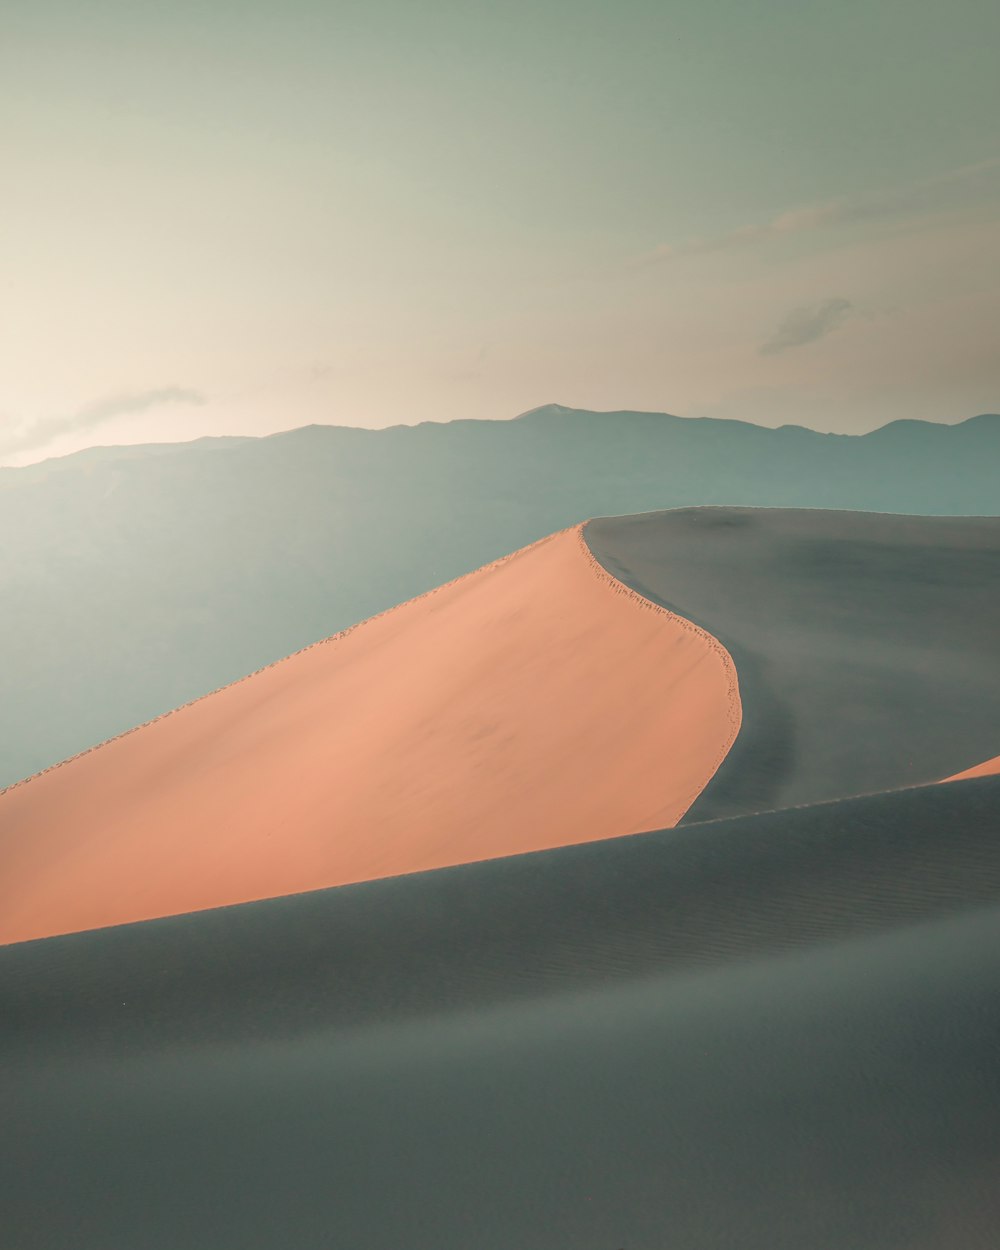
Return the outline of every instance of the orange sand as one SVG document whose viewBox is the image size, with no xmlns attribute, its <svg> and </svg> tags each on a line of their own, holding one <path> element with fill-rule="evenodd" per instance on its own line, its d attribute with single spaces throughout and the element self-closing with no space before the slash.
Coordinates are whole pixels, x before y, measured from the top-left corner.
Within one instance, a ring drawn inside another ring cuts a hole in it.
<svg viewBox="0 0 1000 1250">
<path fill-rule="evenodd" d="M 1000 755 L 942 780 L 951 781 L 993 775 L 1000 773 Z"/>
<path fill-rule="evenodd" d="M 736 737 L 741 715 L 735 669 L 729 655 L 712 636 L 625 588 L 596 564 L 578 527 L 556 534 L 0 793 L 0 944 L 126 922 L 674 825 L 711 778 Z"/>
</svg>

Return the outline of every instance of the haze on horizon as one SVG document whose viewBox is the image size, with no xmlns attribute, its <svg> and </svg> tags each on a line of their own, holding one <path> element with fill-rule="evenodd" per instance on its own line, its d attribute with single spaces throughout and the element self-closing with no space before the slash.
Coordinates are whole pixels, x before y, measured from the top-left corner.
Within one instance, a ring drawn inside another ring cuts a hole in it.
<svg viewBox="0 0 1000 1250">
<path fill-rule="evenodd" d="M 508 417 L 549 401 L 593 410 L 630 408 L 858 433 L 902 417 L 953 422 L 1000 408 L 1000 146 L 999 9 L 987 0 L 888 0 L 823 7 L 768 0 L 722 0 L 708 7 L 648 0 L 515 0 L 501 7 L 458 0 L 255 1 L 217 5 L 8 0 L 0 17 L 4 207 L 0 464 L 23 464 L 97 444 L 184 440 L 208 434 L 261 434 L 315 422 L 376 427 L 428 420 Z"/>
</svg>

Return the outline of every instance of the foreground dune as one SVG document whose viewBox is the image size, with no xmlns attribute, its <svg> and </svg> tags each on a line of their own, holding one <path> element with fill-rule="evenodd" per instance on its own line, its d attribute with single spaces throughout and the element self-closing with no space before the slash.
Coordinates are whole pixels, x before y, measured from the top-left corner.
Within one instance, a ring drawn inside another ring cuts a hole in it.
<svg viewBox="0 0 1000 1250">
<path fill-rule="evenodd" d="M 998 1244 L 1000 1136 L 1000 840 L 996 835 L 1000 778 L 984 778 L 581 845 L 0 949 L 0 1086 L 5 1090 L 0 1172 L 3 1244 L 22 1250 L 168 1250 L 331 1250 L 665 1250 L 991 1250 Z"/>
<path fill-rule="evenodd" d="M 628 585 L 704 627 L 729 650 L 738 671 L 744 719 L 738 741 L 685 819 L 689 821 L 768 810 L 938 781 L 1000 751 L 1000 517 L 923 517 L 795 509 L 697 508 L 588 522 L 584 536 L 602 565 Z"/>
<path fill-rule="evenodd" d="M 628 590 L 599 568 L 576 529 L 564 531 L 7 790 L 0 799 L 0 942 L 13 942 L 628 833 L 676 824 L 715 771 L 739 730 L 740 706 L 732 660 L 713 637 Z"/>
</svg>

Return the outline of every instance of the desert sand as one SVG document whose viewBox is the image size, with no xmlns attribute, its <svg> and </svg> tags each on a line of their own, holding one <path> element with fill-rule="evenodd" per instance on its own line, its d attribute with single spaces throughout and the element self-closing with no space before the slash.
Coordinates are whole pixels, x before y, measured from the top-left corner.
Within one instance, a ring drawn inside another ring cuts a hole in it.
<svg viewBox="0 0 1000 1250">
<path fill-rule="evenodd" d="M 187 1246 L 191 1250 L 429 1246 L 439 1250 L 660 1250 L 802 1250 L 983 1250 L 996 1244 L 1000 998 L 1000 776 L 905 787 L 910 773 L 934 782 L 995 751 L 996 662 L 989 579 L 997 529 L 972 521 L 844 520 L 842 514 L 750 518 L 729 511 L 594 523 L 588 539 L 633 591 L 595 567 L 577 531 L 561 534 L 62 766 L 0 797 L 0 820 L 17 811 L 43 850 L 23 857 L 12 902 L 31 880 L 50 917 L 65 920 L 89 880 L 105 909 L 221 890 L 248 847 L 247 886 L 267 886 L 265 899 L 50 937 L 0 947 L 0 1070 L 6 1130 L 0 1137 L 0 1205 L 8 1238 L 21 1249 Z M 830 784 L 849 792 L 883 779 L 887 791 L 621 836 L 610 835 L 695 813 L 736 756 L 726 803 L 774 802 Z M 639 597 L 639 591 L 695 608 L 733 636 L 741 689 L 715 637 Z M 361 865 L 371 880 L 299 893 L 303 880 Z M 378 842 L 342 834 L 379 813 Z M 420 855 L 474 860 L 421 873 Z M 142 852 L 149 829 L 166 894 Z M 742 713 L 745 731 L 713 773 Z M 553 834 L 572 844 L 521 854 Z"/>
<path fill-rule="evenodd" d="M 596 564 L 577 527 L 561 532 L 30 779 L 0 794 L 0 942 L 8 943 L 670 826 L 678 821 L 717 769 L 740 729 L 740 701 L 733 661 L 714 637 L 623 586 Z"/>
<path fill-rule="evenodd" d="M 628 585 L 704 627 L 729 650 L 739 674 L 744 721 L 733 750 L 684 818 L 687 822 L 769 810 L 938 781 L 996 753 L 1000 721 L 1000 517 L 921 517 L 813 509 L 696 508 L 589 521 L 584 535 L 601 564 Z"/>
<path fill-rule="evenodd" d="M 953 781 L 994 775 L 1000 773 L 1000 755 L 983 762 L 944 779 L 948 781 Z"/>
<path fill-rule="evenodd" d="M 4 1088 L 0 1188 L 6 1244 L 24 1250 L 190 1249 L 539 1250 L 734 1250 L 985 1250 L 996 1245 L 1000 999 L 1000 778 L 986 778 L 678 828 L 0 948 L 0 1087 Z"/>
</svg>

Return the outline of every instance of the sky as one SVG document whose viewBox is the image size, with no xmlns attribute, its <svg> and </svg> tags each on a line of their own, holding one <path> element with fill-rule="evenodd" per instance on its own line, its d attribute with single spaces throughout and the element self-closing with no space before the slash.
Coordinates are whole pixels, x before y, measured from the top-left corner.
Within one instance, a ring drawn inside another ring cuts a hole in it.
<svg viewBox="0 0 1000 1250">
<path fill-rule="evenodd" d="M 546 402 L 593 409 L 639 409 L 858 433 L 904 417 L 953 422 L 1000 408 L 1000 7 L 992 0 L 844 0 L 833 6 L 790 0 L 486 0 L 171 0 L 0 0 L 0 194 L 0 464 L 22 464 L 92 445 L 273 432 L 315 422 L 375 427 L 430 420 L 507 418 Z"/>
</svg>

